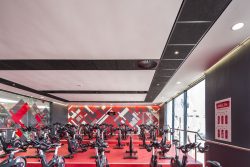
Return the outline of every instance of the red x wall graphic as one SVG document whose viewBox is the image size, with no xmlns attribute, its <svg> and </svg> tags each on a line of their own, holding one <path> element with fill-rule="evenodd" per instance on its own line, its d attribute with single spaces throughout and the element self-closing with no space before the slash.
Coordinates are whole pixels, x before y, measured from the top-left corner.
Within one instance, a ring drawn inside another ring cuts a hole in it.
<svg viewBox="0 0 250 167">
<path fill-rule="evenodd" d="M 98 124 L 105 123 L 112 124 L 115 126 L 120 125 L 118 124 L 124 123 L 130 126 L 131 127 L 139 127 L 137 126 L 143 123 L 148 124 L 154 124 L 158 125 L 159 121 L 159 113 L 160 107 L 158 106 L 97 106 L 87 105 L 83 106 L 79 105 L 70 105 L 68 108 L 68 123 L 77 125 L 89 123 L 89 124 L 100 123 Z M 117 114 L 114 115 L 108 115 L 109 112 L 113 112 Z"/>
</svg>

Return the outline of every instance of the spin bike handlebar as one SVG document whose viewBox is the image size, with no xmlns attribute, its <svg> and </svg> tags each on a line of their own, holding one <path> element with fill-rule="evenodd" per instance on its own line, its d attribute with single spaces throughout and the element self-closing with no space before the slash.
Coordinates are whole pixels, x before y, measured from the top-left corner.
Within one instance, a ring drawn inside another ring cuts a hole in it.
<svg viewBox="0 0 250 167">
<path fill-rule="evenodd" d="M 155 148 L 160 148 L 161 146 L 159 142 L 157 141 L 152 141 L 154 142 L 150 141 L 152 142 L 148 145 L 146 145 L 146 149 L 148 152 L 152 151 L 153 146 Z"/>
<path fill-rule="evenodd" d="M 87 145 L 90 146 L 100 148 L 108 148 L 108 145 L 105 143 L 101 141 L 96 141 L 98 142 L 94 142 Z"/>
<path fill-rule="evenodd" d="M 49 144 L 42 142 L 37 143 L 39 142 L 37 142 L 36 148 L 43 149 L 47 149 L 45 150 L 52 148 L 53 147 L 60 148 L 61 146 L 61 144 L 57 143 Z"/>
<path fill-rule="evenodd" d="M 11 153 L 13 156 L 14 154 L 22 151 L 21 149 L 14 149 L 13 147 L 13 151 L 12 149 Z"/>
<path fill-rule="evenodd" d="M 209 147 L 210 146 L 206 145 L 203 147 L 202 147 L 200 142 L 197 146 L 197 147 L 199 151 L 199 152 L 204 153 L 208 151 L 209 151 Z"/>
<path fill-rule="evenodd" d="M 20 128 L 25 132 L 28 132 L 26 131 L 31 132 L 33 132 L 31 131 L 36 132 L 38 131 L 35 127 L 29 126 L 27 127 Z"/>
<path fill-rule="evenodd" d="M 132 132 L 137 133 L 137 131 L 138 130 L 127 127 L 125 130 L 128 132 Z"/>
<path fill-rule="evenodd" d="M 183 145 L 176 148 L 179 149 L 183 152 L 182 153 L 186 154 L 187 153 L 191 150 L 195 148 L 196 148 L 196 144 L 194 143 L 190 143 L 185 145 Z"/>
<path fill-rule="evenodd" d="M 176 145 L 179 143 L 179 140 L 173 139 L 172 142 L 175 146 Z"/>
<path fill-rule="evenodd" d="M 170 132 L 169 129 L 162 129 L 162 127 L 159 131 L 163 133 L 169 133 Z"/>
</svg>

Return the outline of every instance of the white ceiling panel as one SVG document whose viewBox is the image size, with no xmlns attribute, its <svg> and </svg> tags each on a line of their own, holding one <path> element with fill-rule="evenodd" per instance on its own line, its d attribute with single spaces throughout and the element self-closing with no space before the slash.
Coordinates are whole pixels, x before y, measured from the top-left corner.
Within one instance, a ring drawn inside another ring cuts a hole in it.
<svg viewBox="0 0 250 167">
<path fill-rule="evenodd" d="M 231 50 L 236 46 L 246 39 L 250 37 L 250 18 L 249 20 L 250 12 L 249 8 L 250 4 L 250 0 L 242 0 L 240 1 L 232 1 L 224 12 L 191 54 L 181 67 L 166 85 L 162 91 L 154 101 L 155 102 L 160 102 L 165 101 L 174 96 L 181 91 L 188 87 L 188 85 L 204 75 L 204 72 L 208 69 L 227 53 Z M 231 29 L 233 25 L 242 21 L 246 25 L 241 29 L 235 32 Z M 175 84 L 180 81 L 183 84 Z"/>
<path fill-rule="evenodd" d="M 85 70 L 81 71 L 68 70 L 62 71 L 52 70 L 54 71 L 29 71 L 23 70 L 25 71 L 0 71 L 0 77 L 32 88 L 38 90 L 97 90 L 102 91 L 100 90 L 123 91 L 147 91 L 150 85 L 155 71 L 153 70 L 147 70 L 125 71 L 93 71 L 95 70 L 89 71 Z"/>
<path fill-rule="evenodd" d="M 0 3 L 0 59 L 150 59 L 159 59 L 162 53 L 164 47 L 180 7 L 182 0 L 135 0 L 131 1 L 127 0 L 39 0 L 32 1 L 14 0 L 2 0 Z"/>
<path fill-rule="evenodd" d="M 51 95 L 54 95 L 70 101 L 144 101 L 146 94 L 59 94 L 55 93 Z"/>
<path fill-rule="evenodd" d="M 52 101 L 50 102 L 55 102 L 65 105 L 67 104 L 65 103 L 55 99 L 44 96 L 34 93 L 20 89 L 10 86 L 2 84 L 0 84 L 0 89 L 11 92 L 21 94 L 19 95 L 23 95 L 36 98 L 41 100 Z"/>
</svg>

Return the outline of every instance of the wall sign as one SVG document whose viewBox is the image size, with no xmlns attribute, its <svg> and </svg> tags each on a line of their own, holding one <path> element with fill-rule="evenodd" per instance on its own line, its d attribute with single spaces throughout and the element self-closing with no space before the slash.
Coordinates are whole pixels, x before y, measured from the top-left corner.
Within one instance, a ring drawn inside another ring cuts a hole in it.
<svg viewBox="0 0 250 167">
<path fill-rule="evenodd" d="M 231 105 L 231 98 L 227 98 L 227 99 L 220 100 L 215 102 L 215 139 L 224 141 L 231 142 Z"/>
</svg>

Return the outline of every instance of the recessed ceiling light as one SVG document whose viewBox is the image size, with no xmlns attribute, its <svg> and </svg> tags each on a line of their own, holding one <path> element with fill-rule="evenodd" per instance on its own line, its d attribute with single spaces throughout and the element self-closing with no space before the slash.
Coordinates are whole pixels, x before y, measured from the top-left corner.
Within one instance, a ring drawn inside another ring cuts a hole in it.
<svg viewBox="0 0 250 167">
<path fill-rule="evenodd" d="M 234 30 L 235 31 L 240 29 L 243 28 L 244 24 L 245 23 L 238 23 L 232 26 L 232 30 Z"/>
<path fill-rule="evenodd" d="M 182 83 L 179 81 L 175 83 L 178 84 L 178 85 Z"/>
<path fill-rule="evenodd" d="M 177 55 L 179 54 L 179 51 L 175 51 L 174 54 Z"/>
<path fill-rule="evenodd" d="M 157 86 L 161 85 L 159 84 L 158 82 Z"/>
</svg>

